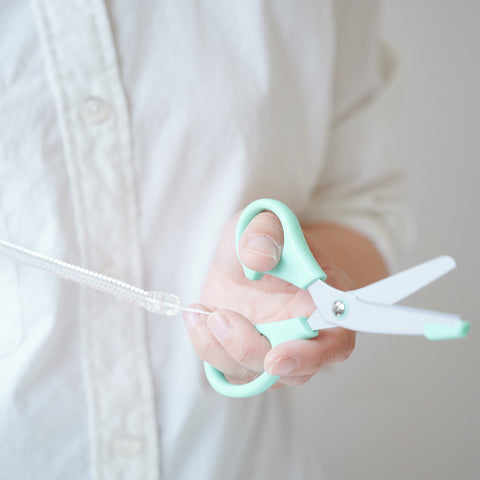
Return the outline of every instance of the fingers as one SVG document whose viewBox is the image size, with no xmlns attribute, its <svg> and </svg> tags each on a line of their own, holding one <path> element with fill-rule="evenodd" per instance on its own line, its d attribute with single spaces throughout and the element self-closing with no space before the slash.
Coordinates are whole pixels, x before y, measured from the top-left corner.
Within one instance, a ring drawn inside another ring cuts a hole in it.
<svg viewBox="0 0 480 480">
<path fill-rule="evenodd" d="M 340 328 L 333 328 L 320 331 L 318 336 L 310 340 L 298 340 L 286 342 L 277 346 L 268 353 L 264 363 L 265 369 L 269 374 L 281 376 L 282 384 L 297 385 L 303 383 L 316 373 L 327 365 L 348 359 L 355 347 L 355 332 Z"/>
<path fill-rule="evenodd" d="M 238 313 L 226 310 L 218 310 L 205 315 L 188 312 L 184 314 L 185 322 L 193 344 L 199 356 L 205 361 L 223 373 L 231 383 L 247 383 L 264 371 L 263 365 L 265 356 L 271 348 L 269 341 L 257 331 L 253 325 L 248 320 Z M 206 309 L 198 306 L 196 308 Z"/>
<path fill-rule="evenodd" d="M 327 365 L 346 360 L 351 354 L 355 346 L 355 333 L 341 328 L 334 328 L 320 331 L 318 336 L 310 340 L 296 340 L 283 343 L 272 349 L 268 340 L 258 332 L 246 318 L 235 312 L 224 310 L 209 312 L 203 307 L 197 307 L 205 310 L 207 314 L 185 313 L 185 322 L 195 348 L 201 358 L 223 373 L 231 383 L 248 383 L 265 370 L 267 373 L 281 377 L 275 388 L 284 385 L 300 385 L 305 383 L 316 373 Z"/>
<path fill-rule="evenodd" d="M 249 224 L 243 233 L 239 243 L 239 255 L 243 264 L 249 268 L 261 272 L 265 272 L 274 268 L 280 259 L 283 245 L 283 229 L 280 221 L 276 215 L 268 210 L 257 215 Z"/>
</svg>

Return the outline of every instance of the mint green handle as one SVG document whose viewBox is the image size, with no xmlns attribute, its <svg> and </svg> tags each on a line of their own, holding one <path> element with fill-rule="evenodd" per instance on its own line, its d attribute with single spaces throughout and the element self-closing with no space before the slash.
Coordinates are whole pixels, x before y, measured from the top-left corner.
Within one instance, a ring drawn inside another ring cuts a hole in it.
<svg viewBox="0 0 480 480">
<path fill-rule="evenodd" d="M 280 377 L 272 375 L 264 372 L 258 377 L 250 383 L 239 385 L 231 384 L 220 371 L 216 369 L 206 362 L 204 362 L 204 367 L 207 378 L 212 386 L 217 392 L 226 396 L 238 398 L 249 397 L 262 393 L 272 387 Z M 318 336 L 318 331 L 311 329 L 307 322 L 307 317 L 298 317 L 290 319 L 276 322 L 255 325 L 255 328 L 270 341 L 272 347 L 284 342 L 297 339 L 310 339 Z"/>
<path fill-rule="evenodd" d="M 260 280 L 265 273 L 278 277 L 300 288 L 304 289 L 317 279 L 326 280 L 326 275 L 313 256 L 306 242 L 300 225 L 295 215 L 286 205 L 279 201 L 271 199 L 261 199 L 253 202 L 246 207 L 238 220 L 236 232 L 236 247 L 238 256 L 238 248 L 241 236 L 248 225 L 257 214 L 267 210 L 276 214 L 282 225 L 284 233 L 284 244 L 281 259 L 275 268 L 267 272 L 257 272 L 243 266 L 245 274 L 250 280 Z"/>
</svg>

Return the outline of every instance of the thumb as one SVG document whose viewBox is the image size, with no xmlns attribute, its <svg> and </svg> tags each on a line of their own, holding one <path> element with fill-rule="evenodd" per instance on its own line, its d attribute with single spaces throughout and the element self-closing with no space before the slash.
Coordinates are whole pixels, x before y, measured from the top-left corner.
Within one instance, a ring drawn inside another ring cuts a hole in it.
<svg viewBox="0 0 480 480">
<path fill-rule="evenodd" d="M 280 259 L 283 246 L 283 229 L 280 221 L 274 213 L 269 211 L 265 211 L 257 215 L 247 226 L 240 239 L 238 251 L 240 259 L 245 266 L 255 271 L 264 272 L 268 271 L 275 267 Z"/>
</svg>

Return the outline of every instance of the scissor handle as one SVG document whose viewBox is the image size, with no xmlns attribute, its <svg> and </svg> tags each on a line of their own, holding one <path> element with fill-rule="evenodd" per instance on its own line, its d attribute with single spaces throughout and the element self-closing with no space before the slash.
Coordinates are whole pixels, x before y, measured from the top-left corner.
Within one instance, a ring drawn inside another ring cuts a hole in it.
<svg viewBox="0 0 480 480">
<path fill-rule="evenodd" d="M 248 225 L 256 215 L 264 211 L 271 211 L 276 214 L 282 224 L 284 235 L 284 244 L 281 259 L 273 269 L 267 272 L 257 272 L 246 267 L 242 264 L 246 277 L 252 280 L 260 280 L 265 273 L 278 277 L 300 288 L 305 289 L 314 281 L 318 279 L 325 280 L 327 276 L 313 256 L 308 246 L 297 218 L 293 212 L 282 202 L 272 199 L 260 199 L 253 202 L 246 207 L 238 220 L 236 231 L 236 240 L 237 256 L 241 236 Z"/>
<path fill-rule="evenodd" d="M 238 252 L 240 239 L 244 231 L 255 216 L 264 211 L 272 211 L 280 220 L 284 234 L 284 244 L 281 257 L 276 267 L 267 272 L 257 272 L 246 267 L 242 264 L 246 277 L 252 280 L 260 280 L 265 273 L 278 277 L 300 288 L 305 289 L 317 279 L 326 280 L 326 275 L 313 256 L 304 237 L 301 227 L 295 215 L 286 205 L 279 201 L 271 199 L 261 199 L 253 202 L 246 207 L 238 220 L 236 232 L 236 247 Z M 279 377 L 264 372 L 257 378 L 248 384 L 238 385 L 230 384 L 221 372 L 205 362 L 205 370 L 207 378 L 215 390 L 224 395 L 232 397 L 249 397 L 263 392 L 275 384 Z M 309 339 L 319 334 L 309 326 L 306 317 L 297 317 L 290 319 L 272 323 L 254 325 L 256 329 L 270 341 L 272 347 L 284 342 L 297 339 Z"/>
<path fill-rule="evenodd" d="M 267 390 L 275 384 L 280 377 L 263 372 L 259 377 L 249 383 L 238 385 L 230 383 L 221 372 L 205 362 L 204 365 L 206 375 L 208 380 L 212 386 L 217 392 L 226 396 L 238 398 L 249 397 L 259 394 Z M 256 329 L 270 341 L 272 347 L 284 342 L 297 339 L 310 339 L 318 336 L 318 331 L 311 329 L 307 322 L 307 317 L 297 317 L 290 319 L 271 323 L 267 323 L 255 325 Z"/>
</svg>

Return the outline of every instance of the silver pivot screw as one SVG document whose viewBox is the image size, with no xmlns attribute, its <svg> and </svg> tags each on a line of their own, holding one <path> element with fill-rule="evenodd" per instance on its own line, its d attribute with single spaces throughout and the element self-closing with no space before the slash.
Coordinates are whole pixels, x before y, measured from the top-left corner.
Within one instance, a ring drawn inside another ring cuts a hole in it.
<svg viewBox="0 0 480 480">
<path fill-rule="evenodd" d="M 341 317 L 345 315 L 347 310 L 346 305 L 343 301 L 339 300 L 337 300 L 333 303 L 332 308 L 332 310 L 333 314 L 337 317 Z"/>
</svg>

